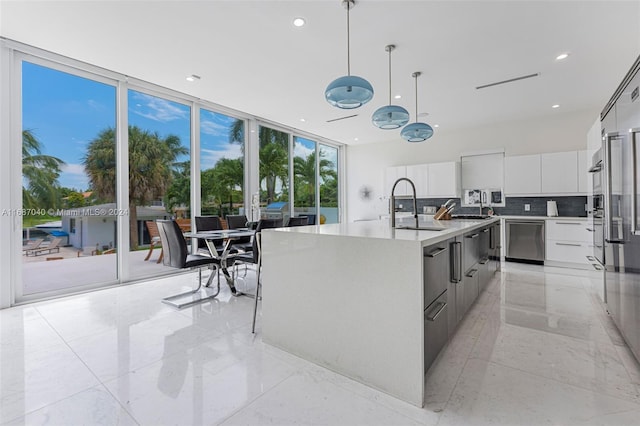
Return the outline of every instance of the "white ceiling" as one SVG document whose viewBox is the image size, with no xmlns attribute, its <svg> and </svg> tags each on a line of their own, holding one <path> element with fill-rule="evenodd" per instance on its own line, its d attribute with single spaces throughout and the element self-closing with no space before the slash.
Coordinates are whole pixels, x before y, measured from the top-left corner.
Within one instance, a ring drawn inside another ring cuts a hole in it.
<svg viewBox="0 0 640 426">
<path fill-rule="evenodd" d="M 369 79 L 376 91 L 373 101 L 356 110 L 341 110 L 330 106 L 324 99 L 324 89 L 331 80 L 346 74 L 346 12 L 339 0 L 293 1 L 0 1 L 0 35 L 202 98 L 225 106 L 347 144 L 379 142 L 399 139 L 399 130 L 378 130 L 370 122 L 374 110 L 388 102 L 388 57 L 383 47 L 393 42 L 397 47 L 393 54 L 393 94 L 401 94 L 403 99 L 392 101 L 408 109 L 414 121 L 414 85 L 411 73 L 419 70 L 419 113 L 430 113 L 419 120 L 439 125 L 433 138 L 455 129 L 585 110 L 600 111 L 640 52 L 640 1 L 441 1 L 359 0 L 351 13 L 351 73 Z M 538 72 L 541 76 L 479 91 L 476 86 Z M 300 29 L 292 26 L 293 17 L 304 17 L 308 23 Z M 359 117 L 331 123 L 325 121 L 353 114 Z M 192 73 L 203 77 L 190 84 L 184 78 Z M 555 57 L 562 52 L 571 52 L 568 59 L 556 62 Z"/>
</svg>

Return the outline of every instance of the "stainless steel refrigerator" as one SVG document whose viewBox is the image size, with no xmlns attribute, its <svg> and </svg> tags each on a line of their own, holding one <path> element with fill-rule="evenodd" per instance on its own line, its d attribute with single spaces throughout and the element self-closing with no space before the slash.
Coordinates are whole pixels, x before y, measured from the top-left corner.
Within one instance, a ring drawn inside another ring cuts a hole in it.
<svg viewBox="0 0 640 426">
<path fill-rule="evenodd" d="M 640 217 L 639 191 L 640 182 L 640 57 L 639 57 L 601 114 L 603 136 L 604 170 L 604 254 L 606 301 L 608 310 L 613 319 L 636 358 L 640 361 L 640 231 L 639 227 Z"/>
</svg>

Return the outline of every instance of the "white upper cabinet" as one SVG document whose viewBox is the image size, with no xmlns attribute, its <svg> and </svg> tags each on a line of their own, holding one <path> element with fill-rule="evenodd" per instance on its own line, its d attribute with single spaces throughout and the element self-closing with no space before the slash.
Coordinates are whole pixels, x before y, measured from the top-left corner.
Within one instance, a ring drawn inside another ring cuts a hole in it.
<svg viewBox="0 0 640 426">
<path fill-rule="evenodd" d="M 392 167 L 387 167 L 385 171 L 385 180 L 384 195 L 390 198 L 393 186 L 397 179 L 402 177 L 406 177 L 406 166 L 396 166 Z M 396 188 L 395 195 L 408 195 L 410 194 L 408 182 L 403 181 L 399 182 Z"/>
<path fill-rule="evenodd" d="M 514 156 L 505 157 L 505 195 L 518 195 L 541 194 L 541 154 L 534 155 Z"/>
<path fill-rule="evenodd" d="M 591 177 L 589 174 L 588 170 L 590 166 L 590 159 L 588 155 L 588 151 L 584 150 L 582 151 L 578 151 L 578 193 L 588 194 L 590 191 Z"/>
<path fill-rule="evenodd" d="M 561 193 L 573 194 L 578 193 L 578 154 L 575 150 L 570 152 L 548 153 L 541 154 L 542 178 L 542 193 L 547 194 L 563 194 Z"/>
<path fill-rule="evenodd" d="M 410 179 L 414 183 L 416 190 L 416 195 L 420 198 L 428 197 L 429 164 L 420 164 L 418 165 L 412 165 L 406 166 L 406 177 Z M 409 192 L 411 190 L 410 185 L 408 187 Z"/>
<path fill-rule="evenodd" d="M 390 197 L 393 185 L 398 178 L 406 177 L 412 181 L 416 188 L 416 194 L 418 198 L 424 198 L 429 197 L 436 198 L 455 198 L 459 197 L 459 163 L 455 162 L 444 162 L 442 163 L 436 163 L 402 166 L 387 167 L 385 171 L 385 196 Z M 405 181 L 400 181 L 396 188 L 395 195 L 412 195 L 411 186 Z"/>
<path fill-rule="evenodd" d="M 502 189 L 504 186 L 504 152 L 494 153 L 468 155 L 461 156 L 461 187 L 464 189 Z"/>
<path fill-rule="evenodd" d="M 456 198 L 460 196 L 459 183 L 459 162 L 444 162 L 442 163 L 433 163 L 429 164 L 428 173 L 428 194 L 430 197 L 449 198 Z"/>
</svg>

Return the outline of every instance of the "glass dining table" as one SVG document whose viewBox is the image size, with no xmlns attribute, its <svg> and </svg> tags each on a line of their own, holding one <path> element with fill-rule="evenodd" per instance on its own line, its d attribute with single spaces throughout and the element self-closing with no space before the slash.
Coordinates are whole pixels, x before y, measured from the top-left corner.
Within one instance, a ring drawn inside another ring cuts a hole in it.
<svg viewBox="0 0 640 426">
<path fill-rule="evenodd" d="M 206 231 L 186 232 L 184 235 L 186 238 L 199 239 L 204 241 L 211 256 L 220 260 L 220 268 L 232 293 L 235 296 L 248 295 L 238 291 L 235 286 L 234 280 L 228 269 L 232 265 L 233 257 L 232 249 L 233 241 L 244 238 L 254 236 L 255 231 L 247 228 L 238 228 L 232 229 Z M 215 244 L 216 240 L 223 240 L 224 242 L 222 251 L 218 251 Z"/>
</svg>

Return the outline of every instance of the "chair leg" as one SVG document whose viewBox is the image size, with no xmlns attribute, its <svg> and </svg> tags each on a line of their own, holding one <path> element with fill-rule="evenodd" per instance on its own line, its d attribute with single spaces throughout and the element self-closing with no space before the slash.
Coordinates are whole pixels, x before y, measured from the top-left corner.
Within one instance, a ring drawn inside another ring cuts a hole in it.
<svg viewBox="0 0 640 426">
<path fill-rule="evenodd" d="M 155 244 L 153 243 L 151 243 L 148 253 L 144 260 L 146 261 L 149 260 L 150 257 L 152 253 L 154 248 L 155 248 Z"/>
<path fill-rule="evenodd" d="M 162 262 L 163 258 L 163 250 L 161 249 L 160 255 L 156 263 L 158 263 L 158 264 Z"/>
<path fill-rule="evenodd" d="M 253 314 L 252 333 L 255 333 L 256 318 L 257 314 L 258 301 L 260 297 L 261 282 L 260 279 L 260 272 L 261 268 L 260 265 L 257 265 L 257 281 L 255 297 L 254 311 Z"/>
<path fill-rule="evenodd" d="M 164 298 L 162 302 L 180 309 L 186 307 L 214 298 L 220 293 L 220 280 L 218 267 L 214 265 L 218 277 L 217 290 L 212 294 L 207 294 L 206 297 L 202 297 L 201 291 L 203 286 L 202 283 L 202 268 L 198 268 L 198 286 L 193 290 L 175 295 Z M 214 277 L 214 272 L 212 272 L 205 287 L 209 287 Z M 185 297 L 192 297 L 181 303 L 177 299 L 187 298 Z"/>
</svg>

